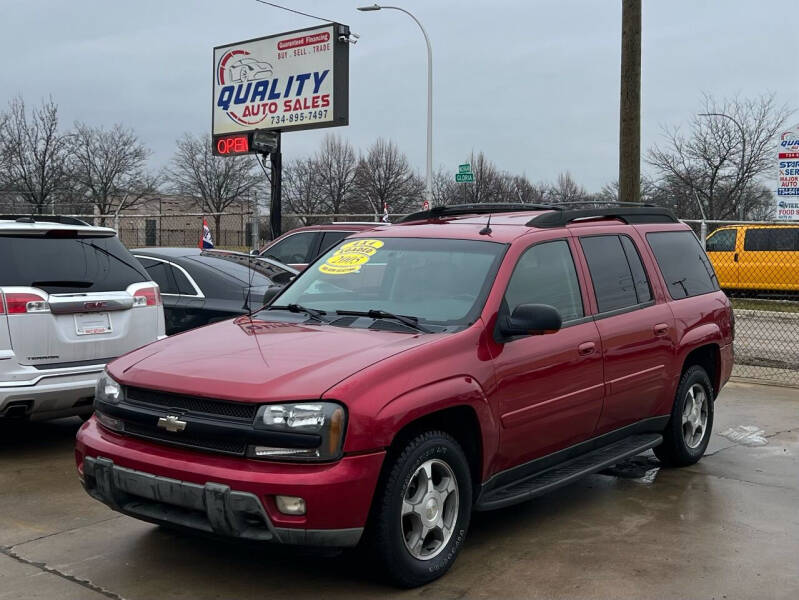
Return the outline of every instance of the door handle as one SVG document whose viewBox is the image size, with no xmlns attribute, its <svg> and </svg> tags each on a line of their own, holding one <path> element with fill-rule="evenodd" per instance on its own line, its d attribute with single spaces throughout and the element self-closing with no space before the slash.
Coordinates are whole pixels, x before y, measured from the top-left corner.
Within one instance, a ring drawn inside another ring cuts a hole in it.
<svg viewBox="0 0 799 600">
<path fill-rule="evenodd" d="M 578 345 L 578 354 L 584 356 L 592 354 L 595 350 L 595 342 L 586 342 Z"/>
<path fill-rule="evenodd" d="M 659 336 L 663 336 L 667 334 L 669 330 L 668 324 L 664 323 L 659 323 L 654 326 L 654 331 L 655 335 Z"/>
<path fill-rule="evenodd" d="M 738 262 L 739 260 L 739 255 L 736 251 L 733 258 L 734 262 Z"/>
</svg>

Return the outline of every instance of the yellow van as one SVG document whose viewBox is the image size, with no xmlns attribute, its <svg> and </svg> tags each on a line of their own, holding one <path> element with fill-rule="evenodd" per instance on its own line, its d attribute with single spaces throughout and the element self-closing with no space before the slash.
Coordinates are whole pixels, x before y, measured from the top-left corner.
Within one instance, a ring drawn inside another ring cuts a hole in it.
<svg viewBox="0 0 799 600">
<path fill-rule="evenodd" d="M 722 227 L 714 231 L 706 240 L 706 250 L 718 277 L 720 286 L 726 290 L 799 291 L 799 225 L 736 225 Z"/>
</svg>

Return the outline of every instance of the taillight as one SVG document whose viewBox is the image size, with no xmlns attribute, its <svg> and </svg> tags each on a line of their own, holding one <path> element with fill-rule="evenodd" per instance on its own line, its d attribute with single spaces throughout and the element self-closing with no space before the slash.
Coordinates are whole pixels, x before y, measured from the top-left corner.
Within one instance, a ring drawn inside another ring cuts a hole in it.
<svg viewBox="0 0 799 600">
<path fill-rule="evenodd" d="M 36 294 L 28 293 L 4 293 L 6 310 L 8 314 L 16 314 L 39 313 L 50 312 L 50 307 L 46 300 L 42 297 Z"/>
<path fill-rule="evenodd" d="M 161 305 L 161 299 L 159 291 L 157 287 L 148 287 L 139 289 L 134 292 L 133 301 L 133 307 L 144 306 L 154 306 Z"/>
</svg>

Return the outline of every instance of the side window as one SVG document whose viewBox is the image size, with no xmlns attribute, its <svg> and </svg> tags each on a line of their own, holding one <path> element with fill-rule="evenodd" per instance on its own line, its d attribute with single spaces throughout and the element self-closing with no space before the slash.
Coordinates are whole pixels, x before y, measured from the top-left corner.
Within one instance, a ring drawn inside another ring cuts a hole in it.
<svg viewBox="0 0 799 600">
<path fill-rule="evenodd" d="M 142 257 L 138 259 L 144 267 L 149 277 L 159 285 L 161 293 L 168 294 L 178 294 L 179 292 L 177 284 L 173 275 L 173 268 L 167 263 Z"/>
<path fill-rule="evenodd" d="M 318 255 L 324 254 L 328 250 L 334 245 L 353 233 L 348 231 L 331 231 L 322 233 L 322 238 Z"/>
<path fill-rule="evenodd" d="M 621 309 L 639 304 L 638 294 L 634 277 L 619 235 L 604 235 L 580 238 L 580 242 L 587 261 L 600 313 Z"/>
<path fill-rule="evenodd" d="M 693 232 L 687 231 L 649 232 L 646 237 L 656 259 L 672 298 L 677 299 L 705 294 L 719 289 L 717 284 L 716 277 L 711 264 Z"/>
<path fill-rule="evenodd" d="M 520 304 L 534 303 L 547 304 L 555 307 L 560 313 L 564 323 L 584 316 L 582 300 L 574 262 L 567 242 L 563 240 L 539 243 L 527 250 L 520 258 L 512 274 L 505 296 L 505 301 L 510 314 Z"/>
<path fill-rule="evenodd" d="M 288 236 L 281 241 L 266 250 L 264 255 L 268 258 L 272 258 L 286 264 L 293 264 L 309 262 L 309 254 L 317 234 L 314 232 L 303 232 Z"/>
<path fill-rule="evenodd" d="M 744 250 L 749 251 L 794 251 L 799 250 L 799 240 L 797 236 L 799 229 L 795 228 L 779 227 L 770 228 L 761 228 L 747 229 L 745 233 L 744 244 Z"/>
<path fill-rule="evenodd" d="M 642 261 L 633 241 L 628 236 L 620 236 L 620 237 L 631 272 L 632 272 L 633 280 L 637 296 L 638 303 L 645 303 L 652 300 L 652 294 L 650 285 Z"/>
<path fill-rule="evenodd" d="M 193 296 L 197 295 L 197 291 L 181 270 L 173 267 L 172 272 L 174 277 L 180 294 Z"/>
<path fill-rule="evenodd" d="M 706 239 L 706 245 L 707 252 L 735 252 L 735 247 L 737 234 L 737 230 L 733 229 L 727 229 L 723 230 L 718 230 Z"/>
</svg>

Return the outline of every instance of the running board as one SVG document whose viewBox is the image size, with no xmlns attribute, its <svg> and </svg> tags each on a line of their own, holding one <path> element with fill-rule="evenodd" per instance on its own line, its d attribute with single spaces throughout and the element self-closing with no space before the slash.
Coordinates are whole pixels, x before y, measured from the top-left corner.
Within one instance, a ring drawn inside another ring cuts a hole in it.
<svg viewBox="0 0 799 600">
<path fill-rule="evenodd" d="M 528 477 L 482 494 L 475 504 L 475 510 L 491 510 L 522 502 L 543 494 L 614 465 L 623 460 L 641 453 L 660 444 L 663 438 L 660 434 L 640 434 L 631 436 L 587 453 Z"/>
</svg>

